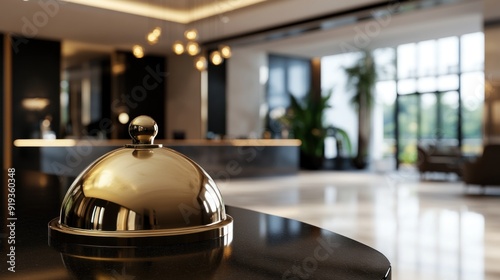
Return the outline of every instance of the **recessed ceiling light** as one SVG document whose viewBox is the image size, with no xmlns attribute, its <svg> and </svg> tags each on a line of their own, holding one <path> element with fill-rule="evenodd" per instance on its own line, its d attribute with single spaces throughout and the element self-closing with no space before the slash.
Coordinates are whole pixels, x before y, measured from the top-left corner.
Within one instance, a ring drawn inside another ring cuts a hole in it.
<svg viewBox="0 0 500 280">
<path fill-rule="evenodd" d="M 232 1 L 226 5 L 222 5 L 217 1 L 213 1 L 213 3 L 208 5 L 201 5 L 188 10 L 177 9 L 166 7 L 159 8 L 156 6 L 150 5 L 145 1 L 105 0 L 107 1 L 97 0 L 59 0 L 65 2 L 121 12 L 142 16 L 181 23 L 185 24 L 218 15 L 266 1 L 267 0 L 244 0 Z M 223 21 L 229 19 L 221 19 Z"/>
</svg>

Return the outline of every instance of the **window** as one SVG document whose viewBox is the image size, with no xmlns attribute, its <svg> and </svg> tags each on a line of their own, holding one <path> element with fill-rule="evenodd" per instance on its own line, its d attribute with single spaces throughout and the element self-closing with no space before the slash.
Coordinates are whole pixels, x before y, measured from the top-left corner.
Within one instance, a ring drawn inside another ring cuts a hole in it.
<svg viewBox="0 0 500 280">
<path fill-rule="evenodd" d="M 414 153 L 417 143 L 428 144 L 437 144 L 460 146 L 465 154 L 479 153 L 481 144 L 481 117 L 482 113 L 484 76 L 482 71 L 484 66 L 484 34 L 479 32 L 461 36 L 443 38 L 402 45 L 396 48 L 398 60 L 397 66 L 398 75 L 396 80 L 398 92 L 397 102 L 399 106 L 396 122 L 400 132 L 396 139 L 399 149 L 397 157 L 400 163 L 412 163 L 415 158 Z M 415 97 L 404 97 L 407 95 Z"/>
<path fill-rule="evenodd" d="M 267 92 L 268 115 L 267 120 L 267 125 L 266 129 L 271 132 L 271 138 L 279 138 L 286 137 L 286 132 L 280 119 L 286 112 L 286 108 L 290 107 L 290 93 L 299 98 L 304 97 L 308 92 L 311 84 L 310 79 L 311 66 L 309 60 L 306 59 L 274 55 L 269 55 L 269 76 Z"/>
<path fill-rule="evenodd" d="M 396 156 L 399 163 L 414 163 L 416 159 L 416 147 L 417 143 L 428 144 L 441 143 L 447 145 L 461 146 L 463 153 L 468 154 L 480 153 L 481 147 L 481 121 L 484 98 L 484 36 L 482 32 L 461 35 L 404 44 L 390 48 L 375 49 L 373 52 L 378 72 L 378 79 L 375 90 L 378 109 L 374 109 L 375 115 L 379 110 L 381 115 L 374 124 L 375 131 L 374 135 L 383 139 L 375 140 L 378 144 L 383 143 L 383 151 L 381 156 Z M 345 82 L 347 77 L 342 67 L 351 66 L 356 60 L 358 53 L 347 53 L 322 58 L 322 88 L 333 88 L 332 108 L 327 117 L 327 121 L 347 129 L 352 139 L 357 135 L 357 117 L 352 108 L 350 114 L 345 110 L 347 104 Z"/>
<path fill-rule="evenodd" d="M 352 90 L 350 92 L 346 85 L 347 79 L 344 68 L 353 66 L 359 58 L 359 53 L 347 53 L 345 54 L 334 55 L 322 58 L 321 63 L 321 77 L 322 89 L 323 91 L 332 90 L 332 95 L 329 101 L 331 108 L 326 111 L 325 118 L 325 125 L 343 129 L 348 134 L 352 147 L 352 151 L 355 151 L 357 147 L 357 136 L 358 130 L 357 115 L 351 103 Z"/>
</svg>

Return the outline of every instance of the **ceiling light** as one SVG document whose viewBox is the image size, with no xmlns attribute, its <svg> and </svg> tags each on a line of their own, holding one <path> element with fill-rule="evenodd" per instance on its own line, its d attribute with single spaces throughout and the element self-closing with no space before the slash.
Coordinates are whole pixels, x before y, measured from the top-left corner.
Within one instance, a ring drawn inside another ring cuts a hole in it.
<svg viewBox="0 0 500 280">
<path fill-rule="evenodd" d="M 197 55 L 200 51 L 200 48 L 197 42 L 191 41 L 187 43 L 186 48 L 188 54 L 192 56 L 193 56 Z"/>
<path fill-rule="evenodd" d="M 151 33 L 158 37 L 161 35 L 161 28 L 159 27 L 155 27 Z"/>
<path fill-rule="evenodd" d="M 203 71 L 207 69 L 207 60 L 204 56 L 200 56 L 195 59 L 195 68 L 200 71 Z"/>
<path fill-rule="evenodd" d="M 147 37 L 146 37 L 149 44 L 152 45 L 156 44 L 158 41 L 159 37 L 152 33 L 148 33 Z"/>
<path fill-rule="evenodd" d="M 138 45 L 134 45 L 133 48 L 133 54 L 136 58 L 140 58 L 144 57 L 144 50 L 142 46 Z"/>
<path fill-rule="evenodd" d="M 111 1 L 93 0 L 60 0 L 64 2 L 87 6 L 136 15 L 167 21 L 173 21 L 178 23 L 187 24 L 203 19 L 218 15 L 266 1 L 267 0 L 245 0 L 231 1 L 230 5 L 221 5 L 220 0 L 207 5 L 201 5 L 189 10 L 179 10 L 166 7 L 158 8 L 158 6 L 149 4 L 148 1 L 121 1 L 115 0 Z"/>
<path fill-rule="evenodd" d="M 186 30 L 184 34 L 185 38 L 191 41 L 196 40 L 198 37 L 198 31 L 195 29 L 194 28 Z"/>
<path fill-rule="evenodd" d="M 160 27 L 156 27 L 149 33 L 148 34 L 146 37 L 147 40 L 150 45 L 153 45 L 157 43 L 161 34 L 161 29 Z"/>
<path fill-rule="evenodd" d="M 220 52 L 219 51 L 215 51 L 210 54 L 210 58 L 211 62 L 215 65 L 220 65 L 223 61 L 224 60 Z"/>
<path fill-rule="evenodd" d="M 221 45 L 219 48 L 221 55 L 224 58 L 230 58 L 232 54 L 231 48 L 227 45 Z"/>
<path fill-rule="evenodd" d="M 178 55 L 179 55 L 183 54 L 185 50 L 184 46 L 181 41 L 178 41 L 174 42 L 174 43 L 172 47 L 174 53 Z"/>
</svg>

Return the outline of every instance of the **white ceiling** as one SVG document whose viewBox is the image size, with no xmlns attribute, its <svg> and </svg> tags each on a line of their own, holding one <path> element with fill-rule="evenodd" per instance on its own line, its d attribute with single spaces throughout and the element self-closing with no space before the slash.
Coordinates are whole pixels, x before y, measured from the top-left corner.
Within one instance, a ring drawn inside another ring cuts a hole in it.
<svg viewBox="0 0 500 280">
<path fill-rule="evenodd" d="M 349 1 L 319 0 L 252 0 L 255 4 L 248 2 L 246 6 L 238 7 L 231 11 L 225 10 L 217 15 L 196 21 L 187 25 L 155 18 L 133 14 L 134 10 L 126 12 L 114 11 L 109 8 L 100 8 L 87 5 L 93 2 L 120 3 L 139 5 L 149 8 L 153 7 L 160 13 L 175 10 L 182 16 L 188 17 L 203 7 L 237 6 L 236 2 L 249 0 L 105 0 L 85 0 L 86 5 L 63 1 L 51 0 L 43 1 L 1 0 L 0 5 L 0 32 L 20 34 L 30 37 L 60 40 L 71 43 L 63 45 L 65 55 L 85 49 L 94 52 L 108 52 L 114 49 L 129 50 L 135 44 L 144 44 L 146 53 L 167 54 L 173 41 L 182 38 L 182 32 L 189 26 L 193 26 L 200 30 L 200 41 L 207 41 L 263 29 L 301 20 L 382 2 L 378 0 L 353 0 Z M 389 25 L 382 30 L 381 34 L 372 40 L 373 45 L 382 45 L 412 38 L 433 36 L 453 32 L 480 29 L 482 24 L 480 0 L 469 3 L 424 14 L 423 12 L 394 18 Z M 355 34 L 353 25 L 339 28 L 259 45 L 254 47 L 274 52 L 286 53 L 310 57 L 335 53 L 335 47 L 343 40 L 351 40 Z M 153 46 L 146 45 L 145 34 L 158 25 L 162 27 L 163 34 L 158 44 Z M 221 21 L 221 16 L 229 18 L 229 22 L 225 24 Z M 40 3 L 48 3 L 45 8 Z"/>
<path fill-rule="evenodd" d="M 75 41 L 121 49 L 129 49 L 135 44 L 146 44 L 145 36 L 154 26 L 159 25 L 166 31 L 167 38 L 161 38 L 158 44 L 154 46 L 146 46 L 146 52 L 155 53 L 166 53 L 173 41 L 182 37 L 182 33 L 186 26 L 181 24 L 128 13 L 120 12 L 62 1 L 51 0 L 43 1 L 1 0 L 0 5 L 0 31 L 21 34 L 30 37 Z M 329 0 L 268 0 L 257 4 L 247 6 L 224 14 L 230 21 L 226 24 L 222 23 L 217 16 L 205 19 L 191 24 L 200 30 L 200 41 L 209 40 L 215 37 L 222 37 L 246 32 L 328 13 L 360 6 L 380 1 L 372 0 L 335 1 Z M 190 7 L 195 8 L 199 5 L 213 0 L 190 1 L 166 0 L 163 6 L 156 8 L 160 10 L 169 8 Z M 130 0 L 96 0 L 102 2 L 130 2 L 149 5 L 150 1 Z M 219 0 L 217 2 L 231 3 L 244 0 Z M 50 13 L 41 3 L 49 3 Z M 162 0 L 153 0 L 158 4 Z"/>
<path fill-rule="evenodd" d="M 309 57 L 320 57 L 345 52 L 349 47 L 362 48 L 375 48 L 395 46 L 401 44 L 477 32 L 483 30 L 483 19 L 482 15 L 483 7 L 481 1 L 470 1 L 457 4 L 449 5 L 392 16 L 384 22 L 368 21 L 349 25 L 321 32 L 314 32 L 302 36 L 294 37 L 283 40 L 253 46 L 249 48 L 271 52 Z"/>
</svg>

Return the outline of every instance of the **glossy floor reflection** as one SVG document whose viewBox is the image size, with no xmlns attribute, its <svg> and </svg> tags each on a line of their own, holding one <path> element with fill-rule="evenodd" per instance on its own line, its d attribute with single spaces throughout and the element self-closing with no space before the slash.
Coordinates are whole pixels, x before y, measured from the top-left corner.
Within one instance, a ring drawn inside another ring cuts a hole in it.
<svg viewBox="0 0 500 280">
<path fill-rule="evenodd" d="M 382 252 L 393 264 L 393 279 L 411 280 L 415 279 L 436 280 L 468 279 L 483 280 L 500 279 L 500 194 L 500 188 L 487 188 L 484 196 L 478 187 L 465 187 L 460 181 L 420 181 L 418 175 L 410 171 L 382 174 L 355 172 L 302 172 L 296 176 L 273 177 L 253 179 L 234 179 L 217 182 L 224 198 L 226 204 L 286 217 L 309 223 L 339 233 L 368 245 Z"/>
</svg>

